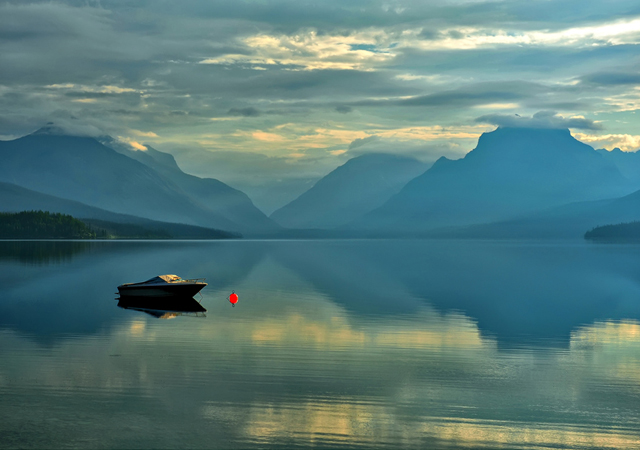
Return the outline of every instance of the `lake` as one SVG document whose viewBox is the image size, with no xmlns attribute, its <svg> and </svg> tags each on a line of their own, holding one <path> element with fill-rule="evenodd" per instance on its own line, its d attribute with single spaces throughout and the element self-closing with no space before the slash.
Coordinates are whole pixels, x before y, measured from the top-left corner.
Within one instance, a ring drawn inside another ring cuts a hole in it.
<svg viewBox="0 0 640 450">
<path fill-rule="evenodd" d="M 0 448 L 532 448 L 640 448 L 640 245 L 602 245 L 577 242 L 520 242 L 395 240 L 317 241 L 0 242 Z M 174 273 L 185 278 L 206 277 L 209 284 L 198 297 L 206 314 L 168 314 L 160 318 L 142 311 L 119 308 L 115 293 L 119 284 Z M 233 289 L 240 297 L 234 308 L 227 299 Z"/>
</svg>

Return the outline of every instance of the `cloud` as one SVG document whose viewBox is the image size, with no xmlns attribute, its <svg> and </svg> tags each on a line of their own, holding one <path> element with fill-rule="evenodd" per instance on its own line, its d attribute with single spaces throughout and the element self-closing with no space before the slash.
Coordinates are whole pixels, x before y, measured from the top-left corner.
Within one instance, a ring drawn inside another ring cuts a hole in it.
<svg viewBox="0 0 640 450">
<path fill-rule="evenodd" d="M 380 100 L 365 100 L 352 103 L 358 106 L 388 106 L 453 107 L 474 106 L 488 104 L 499 104 L 512 103 L 517 100 L 533 97 L 553 89 L 540 84 L 521 81 L 505 81 L 500 83 L 492 82 L 476 83 L 455 89 L 436 92 L 424 95 L 412 96 L 405 96 L 401 98 L 388 98 Z"/>
<path fill-rule="evenodd" d="M 289 66 L 293 70 L 359 70 L 363 71 L 372 70 L 374 66 L 392 60 L 395 55 L 392 49 L 386 44 L 390 43 L 384 29 L 379 28 L 343 33 L 319 33 L 314 29 L 301 30 L 295 34 L 258 34 L 241 39 L 246 48 L 242 54 L 227 54 L 201 60 L 200 64 L 212 64 L 221 65 L 242 64 L 264 69 L 269 66 Z"/>
<path fill-rule="evenodd" d="M 500 89 L 498 87 L 491 89 L 474 91 L 465 89 L 432 94 L 404 99 L 396 101 L 396 104 L 408 106 L 452 106 L 473 105 L 497 102 L 504 102 L 522 99 L 528 95 L 523 92 L 511 92 L 506 89 Z"/>
<path fill-rule="evenodd" d="M 246 107 L 244 108 L 233 108 L 229 109 L 228 114 L 228 115 L 233 116 L 254 117 L 256 117 L 260 116 L 260 111 L 253 107 Z"/>
<path fill-rule="evenodd" d="M 382 137 L 377 135 L 373 135 L 366 138 L 355 139 L 348 147 L 348 150 L 344 156 L 351 158 L 370 153 L 381 153 L 401 155 L 412 157 L 426 163 L 433 163 L 440 157 L 446 155 L 453 158 L 462 157 L 469 149 L 464 148 L 454 142 L 446 140 L 437 140 L 431 141 L 399 139 L 394 137 Z"/>
<path fill-rule="evenodd" d="M 567 128 L 589 130 L 601 130 L 603 126 L 599 123 L 581 116 L 566 118 L 553 111 L 539 111 L 531 117 L 525 117 L 517 115 L 495 114 L 484 115 L 475 119 L 476 123 L 485 123 L 501 127 L 518 128 L 543 128 L 562 129 Z"/>
<path fill-rule="evenodd" d="M 302 155 L 305 164 L 322 153 L 322 172 L 349 156 L 348 146 L 357 138 L 380 137 L 350 151 L 392 150 L 394 146 L 419 151 L 420 146 L 456 143 L 447 150 L 456 155 L 489 126 L 468 126 L 476 117 L 491 113 L 519 111 L 528 117 L 540 110 L 560 111 L 573 125 L 599 128 L 598 124 L 575 116 L 581 111 L 606 115 L 608 134 L 634 135 L 640 121 L 632 112 L 640 108 L 635 61 L 640 32 L 634 1 L 620 0 L 607 5 L 569 0 L 550 9 L 545 2 L 485 1 L 354 0 L 350 2 L 299 0 L 250 1 L 240 0 L 161 2 L 120 0 L 107 2 L 77 0 L 8 2 L 0 0 L 0 136 L 9 137 L 28 133 L 48 122 L 79 116 L 84 123 L 111 135 L 140 139 L 135 130 L 154 130 L 153 145 L 183 145 L 191 148 L 245 152 L 257 151 L 284 158 L 283 168 L 299 170 L 288 155 Z"/>
<path fill-rule="evenodd" d="M 353 150 L 371 143 L 376 142 L 380 140 L 379 136 L 374 135 L 364 138 L 359 138 L 354 140 L 349 144 L 348 149 L 349 150 Z"/>
<path fill-rule="evenodd" d="M 640 74 L 637 72 L 598 72 L 583 76 L 581 79 L 582 82 L 590 84 L 610 86 L 629 85 L 640 85 Z"/>
<path fill-rule="evenodd" d="M 575 133 L 574 136 L 581 141 L 587 143 L 595 148 L 605 148 L 609 149 L 618 148 L 624 151 L 636 151 L 640 150 L 640 135 L 622 134 L 609 134 L 601 135 L 595 134 L 595 135 L 583 133 Z"/>
<path fill-rule="evenodd" d="M 65 90 L 69 93 L 70 92 L 76 93 L 79 95 L 86 95 L 87 93 L 104 94 L 113 95 L 127 93 L 145 93 L 142 91 L 130 88 L 124 88 L 117 86 L 110 85 L 94 86 L 75 85 L 71 83 L 66 83 L 64 84 L 55 84 L 44 86 L 48 89 L 58 89 Z"/>
<path fill-rule="evenodd" d="M 37 3 L 26 3 L 20 4 L 6 3 L 0 6 L 0 43 L 2 50 L 0 54 L 0 74 L 3 80 L 39 81 L 49 85 L 72 83 L 99 78 L 99 71 L 103 75 L 114 72 L 119 64 L 149 60 L 159 49 L 150 39 L 137 35 L 135 31 L 124 30 L 115 19 L 114 14 L 105 8 L 75 7 L 55 2 Z M 103 63 L 111 63 L 113 67 L 103 66 Z"/>
<path fill-rule="evenodd" d="M 431 41 L 439 39 L 443 36 L 441 34 L 438 30 L 430 28 L 424 28 L 418 33 L 417 37 L 420 39 Z"/>
<path fill-rule="evenodd" d="M 97 137 L 105 134 L 102 130 L 95 126 L 86 123 L 74 117 L 59 117 L 53 122 L 49 122 L 43 125 L 36 131 L 40 134 L 63 135 L 93 137 Z"/>
</svg>

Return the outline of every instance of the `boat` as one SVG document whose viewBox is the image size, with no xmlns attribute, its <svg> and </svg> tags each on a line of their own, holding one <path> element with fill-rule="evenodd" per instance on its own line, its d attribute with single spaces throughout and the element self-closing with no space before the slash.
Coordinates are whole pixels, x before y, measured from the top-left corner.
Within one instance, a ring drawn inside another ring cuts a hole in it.
<svg viewBox="0 0 640 450">
<path fill-rule="evenodd" d="M 183 279 L 176 275 L 169 274 L 157 276 L 143 282 L 123 284 L 117 287 L 120 297 L 193 297 L 203 288 L 207 285 L 204 278 L 188 279 Z"/>
</svg>

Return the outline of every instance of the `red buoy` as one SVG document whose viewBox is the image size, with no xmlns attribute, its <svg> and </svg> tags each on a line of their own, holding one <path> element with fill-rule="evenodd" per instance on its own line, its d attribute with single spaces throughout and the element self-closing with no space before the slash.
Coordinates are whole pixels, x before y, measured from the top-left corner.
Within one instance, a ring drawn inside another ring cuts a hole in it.
<svg viewBox="0 0 640 450">
<path fill-rule="evenodd" d="M 238 301 L 238 296 L 233 290 L 232 293 L 229 297 L 229 300 L 232 305 L 235 306 L 235 305 Z"/>
</svg>

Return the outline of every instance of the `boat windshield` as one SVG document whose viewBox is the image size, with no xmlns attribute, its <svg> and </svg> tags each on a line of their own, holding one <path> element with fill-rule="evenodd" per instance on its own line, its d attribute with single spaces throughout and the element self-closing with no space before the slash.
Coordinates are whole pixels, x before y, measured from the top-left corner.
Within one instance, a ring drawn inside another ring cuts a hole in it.
<svg viewBox="0 0 640 450">
<path fill-rule="evenodd" d="M 142 283 L 143 284 L 172 283 L 183 281 L 182 280 L 179 276 L 175 275 L 160 275 L 162 276 L 157 276 L 150 279 Z"/>
</svg>

